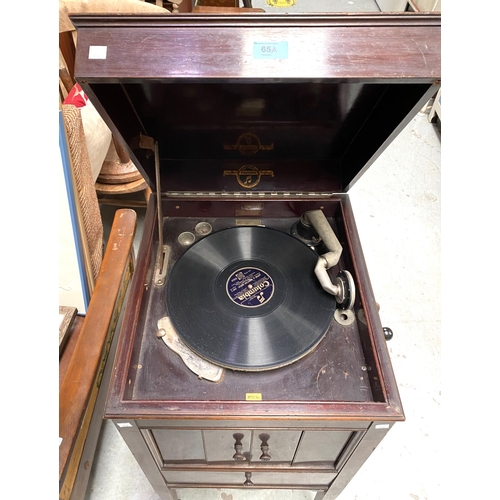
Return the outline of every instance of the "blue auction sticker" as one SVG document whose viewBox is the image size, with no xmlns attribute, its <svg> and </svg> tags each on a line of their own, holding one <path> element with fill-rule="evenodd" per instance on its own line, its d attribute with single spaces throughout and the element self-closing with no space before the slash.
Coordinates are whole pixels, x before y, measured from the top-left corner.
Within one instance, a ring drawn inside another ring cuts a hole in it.
<svg viewBox="0 0 500 500">
<path fill-rule="evenodd" d="M 260 269 L 252 267 L 238 269 L 232 273 L 227 280 L 226 287 L 227 294 L 234 303 L 242 307 L 254 308 L 262 306 L 270 300 L 274 293 L 274 284 L 272 279 L 267 273 Z"/>
<path fill-rule="evenodd" d="M 281 42 L 254 42 L 253 55 L 254 59 L 288 59 L 288 41 L 283 41 Z"/>
</svg>

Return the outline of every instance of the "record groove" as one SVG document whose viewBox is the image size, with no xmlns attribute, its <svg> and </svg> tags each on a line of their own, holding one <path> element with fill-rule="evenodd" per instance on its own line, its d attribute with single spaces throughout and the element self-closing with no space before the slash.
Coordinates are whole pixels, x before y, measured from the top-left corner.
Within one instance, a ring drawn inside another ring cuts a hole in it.
<svg viewBox="0 0 500 500">
<path fill-rule="evenodd" d="M 335 299 L 321 288 L 314 274 L 317 256 L 307 245 L 283 232 L 261 227 L 234 227 L 210 234 L 193 245 L 180 257 L 171 270 L 167 285 L 167 310 L 175 329 L 185 344 L 202 357 L 218 365 L 235 370 L 256 371 L 272 369 L 288 364 L 302 357 L 315 347 L 324 336 L 332 320 L 335 308 Z"/>
</svg>

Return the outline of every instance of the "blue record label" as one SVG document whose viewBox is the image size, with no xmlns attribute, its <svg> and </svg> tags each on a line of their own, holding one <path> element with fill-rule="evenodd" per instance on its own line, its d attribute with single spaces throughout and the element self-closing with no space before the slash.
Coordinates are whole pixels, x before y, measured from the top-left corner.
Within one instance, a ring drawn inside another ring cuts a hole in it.
<svg viewBox="0 0 500 500">
<path fill-rule="evenodd" d="M 239 269 L 232 273 L 227 280 L 226 289 L 228 295 L 233 302 L 242 307 L 247 307 L 252 308 L 259 307 L 265 304 L 270 300 L 274 293 L 274 283 L 270 276 L 262 270 L 253 267 Z"/>
</svg>

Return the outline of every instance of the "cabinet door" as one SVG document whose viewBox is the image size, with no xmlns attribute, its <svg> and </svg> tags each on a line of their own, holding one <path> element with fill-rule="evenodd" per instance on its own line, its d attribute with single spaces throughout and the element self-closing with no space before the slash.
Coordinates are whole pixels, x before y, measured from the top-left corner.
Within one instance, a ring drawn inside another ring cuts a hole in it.
<svg viewBox="0 0 500 500">
<path fill-rule="evenodd" d="M 249 459 L 250 452 L 251 430 L 206 430 L 202 431 L 205 445 L 206 459 L 208 463 L 221 462 L 242 462 Z"/>
<path fill-rule="evenodd" d="M 258 430 L 253 430 L 251 461 L 254 463 L 284 463 L 291 464 L 297 448 L 301 435 L 300 431 L 259 430 Z"/>
<path fill-rule="evenodd" d="M 192 463 L 205 462 L 202 434 L 200 430 L 181 430 L 153 429 L 151 432 L 160 454 L 163 463 Z"/>
<path fill-rule="evenodd" d="M 296 465 L 311 463 L 317 463 L 322 462 L 330 466 L 335 465 L 340 457 L 341 453 L 354 434 L 352 431 L 335 431 L 305 431 L 300 442 L 293 464 Z"/>
</svg>

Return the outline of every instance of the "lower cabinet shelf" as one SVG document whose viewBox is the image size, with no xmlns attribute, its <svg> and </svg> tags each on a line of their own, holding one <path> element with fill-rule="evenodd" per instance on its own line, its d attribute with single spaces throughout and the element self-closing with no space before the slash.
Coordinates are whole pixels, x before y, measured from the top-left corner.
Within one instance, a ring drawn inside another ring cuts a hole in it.
<svg viewBox="0 0 500 500">
<path fill-rule="evenodd" d="M 333 480 L 337 473 L 300 472 L 273 472 L 251 471 L 176 471 L 162 471 L 163 478 L 165 478 L 170 487 L 188 487 L 206 485 L 218 485 L 225 487 L 245 486 L 258 488 L 263 487 L 281 485 L 291 489 L 295 486 L 307 486 L 315 490 L 318 486 L 326 488 Z"/>
</svg>

